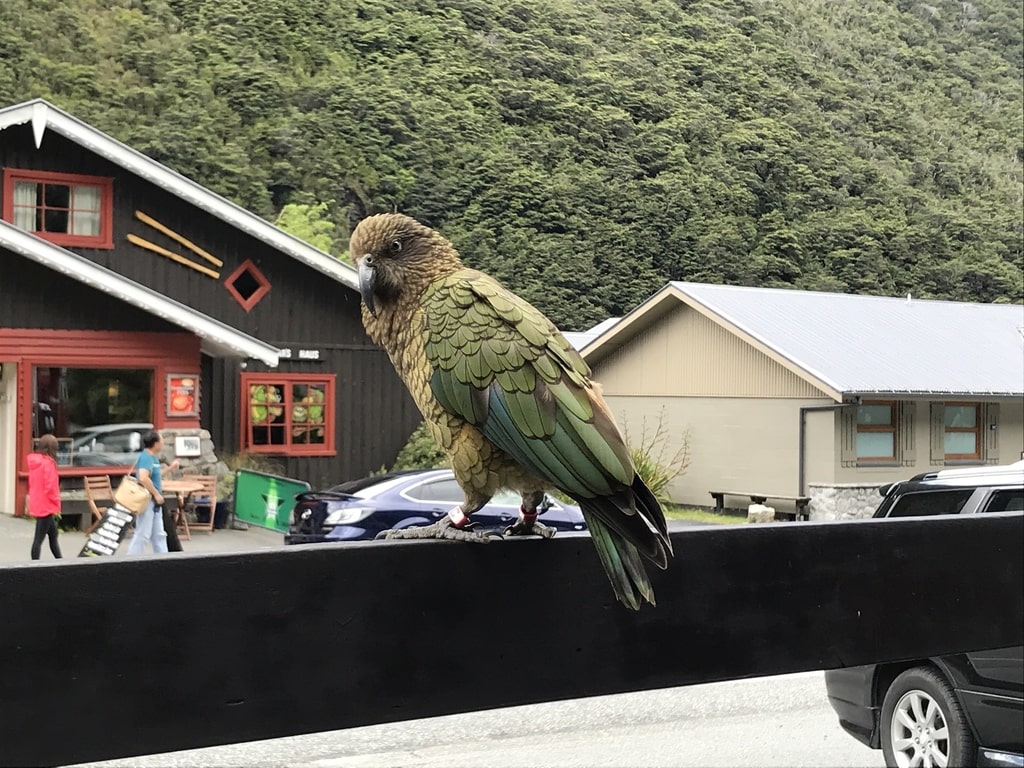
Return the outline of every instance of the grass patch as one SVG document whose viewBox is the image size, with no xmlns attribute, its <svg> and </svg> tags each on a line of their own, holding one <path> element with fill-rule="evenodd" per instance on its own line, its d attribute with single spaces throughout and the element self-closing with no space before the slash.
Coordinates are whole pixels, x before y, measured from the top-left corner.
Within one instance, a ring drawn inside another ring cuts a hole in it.
<svg viewBox="0 0 1024 768">
<path fill-rule="evenodd" d="M 739 524 L 746 523 L 746 517 L 738 514 L 721 514 L 706 510 L 680 506 L 669 504 L 664 505 L 666 519 L 681 520 L 709 524 Z"/>
</svg>

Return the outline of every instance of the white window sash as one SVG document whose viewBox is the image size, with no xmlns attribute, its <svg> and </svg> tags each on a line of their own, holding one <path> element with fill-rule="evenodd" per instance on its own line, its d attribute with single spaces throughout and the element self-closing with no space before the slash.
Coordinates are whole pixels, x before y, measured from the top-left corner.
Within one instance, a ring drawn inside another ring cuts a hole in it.
<svg viewBox="0 0 1024 768">
<path fill-rule="evenodd" d="M 96 237 L 100 235 L 100 223 L 101 191 L 98 187 L 81 185 L 72 185 L 70 203 L 72 213 L 69 224 L 71 234 Z"/>
<path fill-rule="evenodd" d="M 36 223 L 37 207 L 38 184 L 34 182 L 20 181 L 14 181 L 14 218 L 13 225 L 28 231 L 37 231 Z"/>
</svg>

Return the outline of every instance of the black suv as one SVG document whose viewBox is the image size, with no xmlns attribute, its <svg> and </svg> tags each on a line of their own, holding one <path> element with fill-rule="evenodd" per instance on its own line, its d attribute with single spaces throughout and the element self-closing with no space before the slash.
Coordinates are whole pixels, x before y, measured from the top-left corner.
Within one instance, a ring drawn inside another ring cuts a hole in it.
<svg viewBox="0 0 1024 768">
<path fill-rule="evenodd" d="M 882 748 L 886 764 L 891 768 L 915 766 L 1024 766 L 1024 648 L 1017 647 L 825 671 L 828 698 L 845 731 L 874 749 Z M 1009 466 L 956 469 L 926 473 L 879 489 L 884 498 L 873 516 L 884 517 L 1024 511 L 1024 460 Z"/>
</svg>

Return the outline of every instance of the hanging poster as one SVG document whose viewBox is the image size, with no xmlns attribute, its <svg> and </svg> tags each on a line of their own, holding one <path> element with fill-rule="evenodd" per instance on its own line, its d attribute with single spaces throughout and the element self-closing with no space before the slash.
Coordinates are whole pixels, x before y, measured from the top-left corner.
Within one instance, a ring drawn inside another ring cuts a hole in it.
<svg viewBox="0 0 1024 768">
<path fill-rule="evenodd" d="M 198 395 L 197 390 L 198 376 L 193 374 L 167 374 L 167 402 L 166 413 L 168 417 L 198 416 Z"/>
</svg>

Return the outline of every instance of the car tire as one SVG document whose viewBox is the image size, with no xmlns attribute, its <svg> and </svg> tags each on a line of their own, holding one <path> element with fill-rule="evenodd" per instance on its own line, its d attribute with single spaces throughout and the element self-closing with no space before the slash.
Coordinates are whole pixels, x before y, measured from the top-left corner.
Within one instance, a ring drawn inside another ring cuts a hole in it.
<svg viewBox="0 0 1024 768">
<path fill-rule="evenodd" d="M 929 667 L 917 667 L 905 671 L 893 681 L 885 695 L 879 727 L 881 744 L 887 768 L 904 768 L 933 765 L 966 766 L 975 764 L 977 747 L 970 725 L 951 685 L 941 674 Z"/>
</svg>

